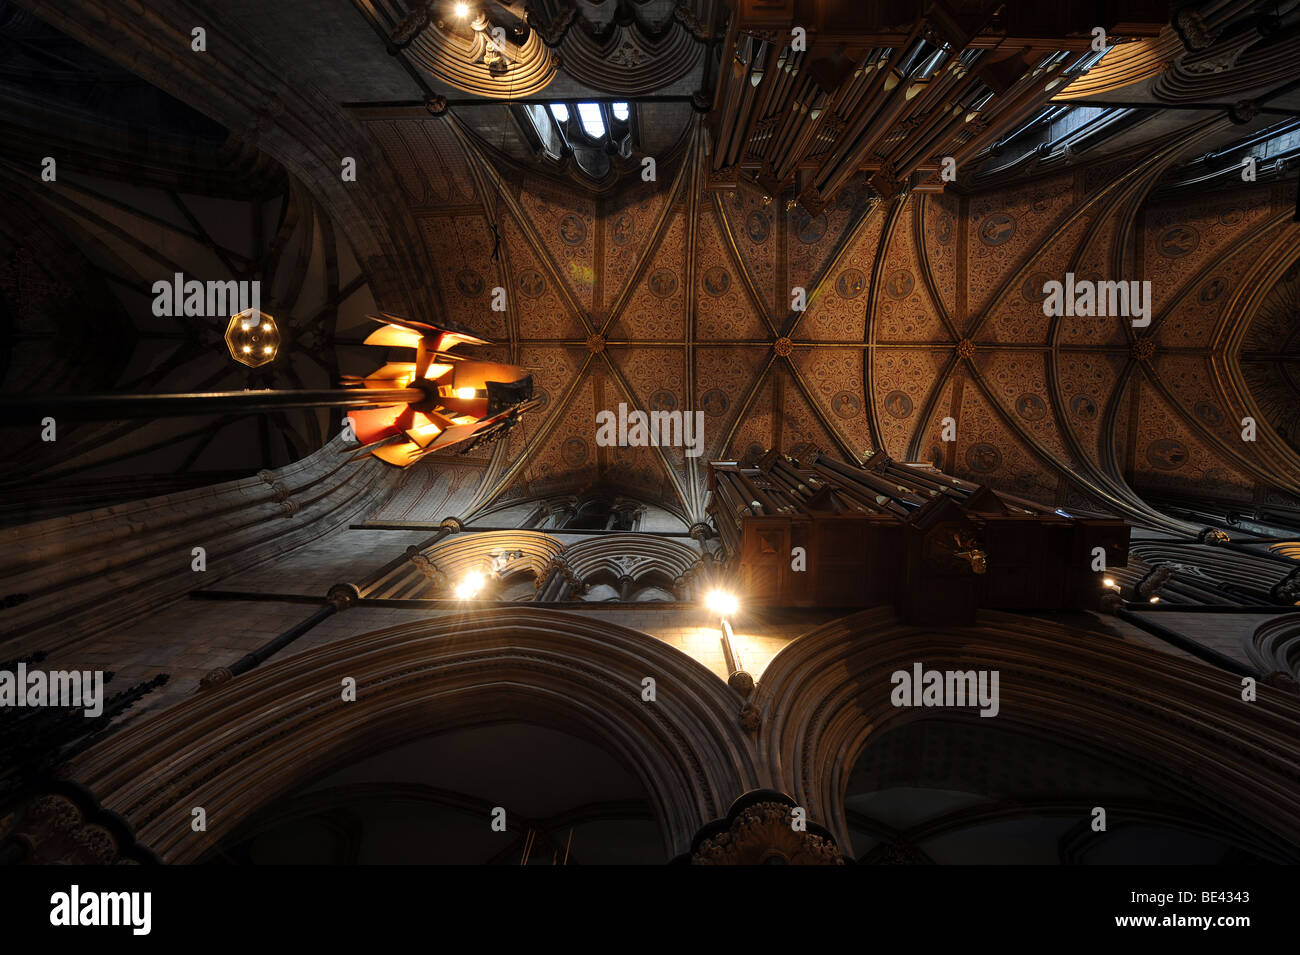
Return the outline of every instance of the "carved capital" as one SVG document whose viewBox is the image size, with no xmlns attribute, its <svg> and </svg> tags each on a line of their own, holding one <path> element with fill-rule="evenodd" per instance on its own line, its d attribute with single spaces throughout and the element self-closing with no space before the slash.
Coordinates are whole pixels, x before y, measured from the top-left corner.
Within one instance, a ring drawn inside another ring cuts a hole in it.
<svg viewBox="0 0 1300 955">
<path fill-rule="evenodd" d="M 1171 25 L 1185 48 L 1189 51 L 1197 51 L 1207 49 L 1213 42 L 1216 35 L 1208 29 L 1203 18 L 1197 11 L 1190 9 L 1183 9 L 1176 14 Z"/>
<path fill-rule="evenodd" d="M 738 670 L 728 676 L 728 685 L 743 696 L 748 697 L 753 691 L 755 684 L 752 675 L 742 670 Z"/>
<path fill-rule="evenodd" d="M 228 682 L 233 679 L 233 675 L 229 669 L 225 667 L 221 667 L 211 670 L 200 679 L 199 690 L 208 690 L 220 685 Z"/>
<path fill-rule="evenodd" d="M 732 811 L 724 824 L 705 827 L 710 834 L 699 842 L 689 858 L 692 865 L 746 865 L 769 864 L 804 865 L 843 865 L 844 861 L 833 839 L 823 831 L 798 831 L 793 828 L 793 807 L 789 802 L 773 799 L 750 803 Z"/>
<path fill-rule="evenodd" d="M 99 865 L 111 863 L 117 857 L 118 845 L 112 834 L 102 826 L 87 822 L 80 808 L 65 795 L 43 795 L 31 804 L 18 834 L 21 842 L 25 844 L 32 862 L 84 865 L 89 864 Z"/>
<path fill-rule="evenodd" d="M 349 583 L 336 583 L 330 587 L 327 593 L 327 600 L 334 605 L 338 611 L 342 612 L 356 605 L 362 597 L 359 588 Z"/>
<path fill-rule="evenodd" d="M 431 18 L 431 4 L 426 1 L 415 4 L 403 19 L 398 23 L 389 36 L 390 44 L 400 49 L 408 45 L 429 25 Z"/>
</svg>

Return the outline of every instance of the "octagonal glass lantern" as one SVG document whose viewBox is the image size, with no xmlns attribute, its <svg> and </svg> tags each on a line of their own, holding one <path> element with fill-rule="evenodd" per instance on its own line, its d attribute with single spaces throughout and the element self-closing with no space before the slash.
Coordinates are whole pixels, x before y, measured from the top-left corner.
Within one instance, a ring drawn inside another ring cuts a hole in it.
<svg viewBox="0 0 1300 955">
<path fill-rule="evenodd" d="M 266 364 L 275 358 L 280 344 L 280 334 L 273 316 L 259 310 L 250 308 L 235 314 L 230 320 L 224 337 L 232 357 L 247 366 L 256 367 Z"/>
</svg>

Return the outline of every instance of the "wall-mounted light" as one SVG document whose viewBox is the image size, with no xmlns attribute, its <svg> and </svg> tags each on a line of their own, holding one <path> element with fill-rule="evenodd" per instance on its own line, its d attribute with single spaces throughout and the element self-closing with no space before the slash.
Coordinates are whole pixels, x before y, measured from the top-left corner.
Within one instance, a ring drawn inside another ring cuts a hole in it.
<svg viewBox="0 0 1300 955">
<path fill-rule="evenodd" d="M 459 18 L 463 19 L 467 18 L 469 11 L 468 3 L 456 3 L 454 7 L 455 15 Z"/>
<path fill-rule="evenodd" d="M 476 570 L 467 573 L 457 585 L 454 591 L 455 597 L 460 600 L 469 600 L 474 598 L 483 588 L 486 583 L 486 579 L 484 575 Z"/>
<path fill-rule="evenodd" d="M 737 613 L 739 603 L 737 597 L 731 592 L 719 589 L 714 589 L 706 594 L 704 603 L 712 615 L 718 615 L 722 649 L 728 673 L 728 685 L 744 696 L 748 696 L 752 691 L 755 684 L 751 675 L 744 671 L 734 645 L 734 633 L 727 617 Z"/>
<path fill-rule="evenodd" d="M 723 590 L 716 589 L 711 591 L 706 595 L 705 602 L 708 609 L 713 613 L 724 618 L 735 614 L 738 608 L 738 601 L 735 595 Z"/>
</svg>

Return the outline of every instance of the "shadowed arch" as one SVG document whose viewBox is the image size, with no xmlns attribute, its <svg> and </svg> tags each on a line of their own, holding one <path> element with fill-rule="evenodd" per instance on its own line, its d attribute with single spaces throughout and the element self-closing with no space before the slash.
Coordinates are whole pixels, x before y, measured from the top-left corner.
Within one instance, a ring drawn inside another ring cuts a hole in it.
<svg viewBox="0 0 1300 955">
<path fill-rule="evenodd" d="M 938 713 L 953 719 L 981 719 L 976 710 L 896 708 L 891 704 L 891 673 L 920 662 L 928 669 L 1000 671 L 1000 725 L 1101 753 L 1171 787 L 1197 793 L 1208 812 L 1250 823 L 1294 851 L 1300 846 L 1300 812 L 1293 795 L 1300 782 L 1300 751 L 1289 728 L 1300 715 L 1300 699 L 1261 685 L 1255 703 L 1242 702 L 1239 678 L 1196 662 L 1187 662 L 1102 634 L 1009 614 L 985 612 L 976 627 L 940 630 L 903 625 L 890 608 L 876 608 L 835 621 L 798 638 L 770 661 L 752 701 L 763 715 L 758 745 L 773 776 L 764 783 L 786 789 L 845 846 L 849 837 L 842 799 L 852 767 L 875 734 Z"/>
<path fill-rule="evenodd" d="M 84 753 L 68 772 L 132 825 L 137 839 L 169 863 L 193 862 L 261 807 L 346 762 L 434 732 L 523 717 L 595 742 L 637 774 L 652 804 L 670 857 L 686 850 L 702 821 L 717 817 L 756 778 L 752 750 L 736 724 L 737 699 L 721 680 L 684 653 L 642 632 L 573 615 L 522 607 L 454 615 L 356 636 L 261 667 L 217 689 L 188 700 Z M 191 809 L 205 808 L 208 832 L 191 831 Z M 342 678 L 356 679 L 357 701 L 340 701 Z M 656 680 L 656 701 L 642 701 L 642 679 Z"/>
</svg>

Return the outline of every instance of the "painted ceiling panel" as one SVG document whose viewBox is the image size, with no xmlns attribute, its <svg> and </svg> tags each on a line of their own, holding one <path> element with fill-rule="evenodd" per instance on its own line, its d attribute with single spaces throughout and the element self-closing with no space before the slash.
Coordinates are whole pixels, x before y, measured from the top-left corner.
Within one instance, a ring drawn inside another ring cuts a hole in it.
<svg viewBox="0 0 1300 955">
<path fill-rule="evenodd" d="M 674 204 L 662 233 L 662 237 L 625 306 L 611 325 L 607 337 L 611 340 L 682 341 L 685 335 L 685 310 L 686 209 L 684 202 Z"/>
<path fill-rule="evenodd" d="M 860 221 L 850 242 L 825 275 L 815 293 L 810 296 L 808 307 L 797 327 L 797 337 L 803 340 L 853 342 L 866 340 L 867 309 L 874 266 L 880 250 L 881 236 L 887 216 L 887 206 L 880 204 Z"/>
<path fill-rule="evenodd" d="M 876 417 L 881 429 L 884 449 L 893 456 L 904 458 L 913 438 L 913 434 L 924 413 L 925 403 L 932 391 L 945 383 L 939 376 L 951 357 L 951 353 L 922 349 L 900 348 L 877 348 L 872 351 L 873 369 L 873 395 L 876 406 Z M 925 460 L 930 460 L 927 444 L 922 443 L 922 454 Z M 937 441 L 940 431 L 936 428 L 932 436 Z"/>
<path fill-rule="evenodd" d="M 874 447 L 867 416 L 867 411 L 862 400 L 864 351 L 858 348 L 816 349 L 799 348 L 794 352 L 792 359 L 810 393 L 822 419 L 834 425 L 842 439 L 857 456 L 866 456 Z"/>
<path fill-rule="evenodd" d="M 1219 446 L 1198 444 L 1193 418 L 1213 404 L 1224 414 L 1214 433 L 1223 439 L 1246 400 L 1211 395 L 1208 358 L 1215 327 L 1254 263 L 1278 254 L 1276 190 L 1245 190 L 1212 198 L 1192 217 L 1146 206 L 1130 167 L 1095 165 L 981 190 L 874 200 L 857 180 L 815 218 L 743 179 L 735 190 L 708 189 L 697 160 L 704 138 L 694 135 L 674 181 L 657 186 L 631 181 L 626 191 L 592 195 L 535 173 L 521 174 L 468 138 L 457 147 L 479 153 L 456 168 L 482 167 L 485 180 L 515 191 L 422 219 L 434 276 L 453 318 L 499 341 L 510 341 L 500 314 L 487 309 L 490 282 L 503 281 L 509 291 L 517 360 L 531 367 L 547 406 L 511 436 L 493 464 L 498 497 L 523 480 L 532 489 L 615 479 L 688 511 L 704 500 L 703 468 L 693 467 L 681 448 L 598 448 L 594 442 L 598 410 L 700 410 L 705 414 L 705 460 L 814 445 L 863 456 L 878 445 L 897 458 L 917 457 L 1026 496 L 1054 501 L 1072 482 L 1124 498 L 1126 478 L 1165 486 L 1222 474 L 1227 482 L 1247 480 Z M 1050 318 L 1042 314 L 1043 284 L 1073 271 L 1079 280 L 1150 278 L 1172 312 L 1143 330 L 1123 316 Z M 403 155 L 441 143 L 432 118 L 422 133 L 386 128 L 380 144 Z M 1162 408 L 1153 385 L 1130 377 L 1152 360 L 1175 405 L 1150 414 L 1173 432 L 1146 437 L 1148 407 Z M 1191 227 L 1211 254 L 1165 255 L 1156 234 Z M 1187 462 L 1150 452 L 1172 467 L 1150 465 L 1147 449 L 1162 437 L 1182 443 Z M 801 284 L 809 295 L 805 312 L 792 311 L 789 289 Z M 959 420 L 957 443 L 939 440 L 945 417 Z M 589 373 L 563 408 L 557 406 L 588 359 Z M 498 221 L 503 248 L 498 272 L 491 221 Z M 870 396 L 864 392 L 864 361 L 870 361 Z"/>
</svg>

